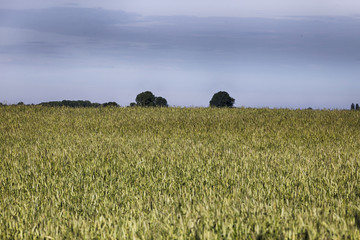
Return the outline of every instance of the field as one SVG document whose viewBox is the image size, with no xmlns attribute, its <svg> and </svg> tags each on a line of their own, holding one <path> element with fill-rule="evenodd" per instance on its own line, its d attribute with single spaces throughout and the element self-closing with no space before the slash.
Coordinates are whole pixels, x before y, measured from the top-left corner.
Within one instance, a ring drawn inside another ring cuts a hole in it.
<svg viewBox="0 0 360 240">
<path fill-rule="evenodd" d="M 52 108 L 36 106 L 0 106 L 0 239 L 245 239 L 360 239 L 360 111 L 320 110 L 177 108 Z"/>
</svg>

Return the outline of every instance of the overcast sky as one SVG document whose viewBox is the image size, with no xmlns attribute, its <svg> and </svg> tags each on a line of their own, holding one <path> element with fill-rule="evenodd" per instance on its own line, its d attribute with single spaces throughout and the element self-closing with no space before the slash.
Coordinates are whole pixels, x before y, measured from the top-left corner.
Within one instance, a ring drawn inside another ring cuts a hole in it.
<svg viewBox="0 0 360 240">
<path fill-rule="evenodd" d="M 199 0 L 153 0 L 149 1 L 143 0 L 107 0 L 103 1 L 95 0 L 80 0 L 76 1 L 66 0 L 7 0 L 0 0 L 0 6 L 3 8 L 15 8 L 19 9 L 30 8 L 45 8 L 62 6 L 98 8 L 113 10 L 118 10 L 134 12 L 144 15 L 176 15 L 207 16 L 226 16 L 239 17 L 292 16 L 296 15 L 301 16 L 338 15 L 342 16 L 355 15 L 360 14 L 360 4 L 358 0 L 303 0 L 299 1 L 279 0 L 223 0 L 219 1 Z"/>
<path fill-rule="evenodd" d="M 99 102 L 115 101 L 124 106 L 133 101 L 138 93 L 148 90 L 167 99 L 170 105 L 181 106 L 207 106 L 213 94 L 221 90 L 227 91 L 236 101 L 235 105 L 248 107 L 333 108 L 348 108 L 352 102 L 360 102 L 360 2 L 353 0 L 306 0 L 294 2 L 282 0 L 269 1 L 261 0 L 245 1 L 225 0 L 221 1 L 189 0 L 178 1 L 166 0 L 99 1 L 91 0 L 74 1 L 52 0 L 21 1 L 13 0 L 0 0 L 0 101 L 8 103 L 38 103 L 51 100 L 78 99 Z"/>
</svg>

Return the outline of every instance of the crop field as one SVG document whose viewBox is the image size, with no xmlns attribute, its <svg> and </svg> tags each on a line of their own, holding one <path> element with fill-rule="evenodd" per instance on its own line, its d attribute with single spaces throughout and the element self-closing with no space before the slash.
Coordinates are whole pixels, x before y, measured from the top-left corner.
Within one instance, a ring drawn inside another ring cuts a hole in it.
<svg viewBox="0 0 360 240">
<path fill-rule="evenodd" d="M 35 106 L 2 106 L 0 110 L 0 239 L 360 239 L 360 111 L 320 110 L 181 108 L 54 108 Z"/>
</svg>

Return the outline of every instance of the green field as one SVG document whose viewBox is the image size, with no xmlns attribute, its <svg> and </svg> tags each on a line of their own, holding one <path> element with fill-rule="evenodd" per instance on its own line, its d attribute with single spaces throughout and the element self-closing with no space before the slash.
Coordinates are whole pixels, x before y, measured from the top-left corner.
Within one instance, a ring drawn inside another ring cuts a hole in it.
<svg viewBox="0 0 360 240">
<path fill-rule="evenodd" d="M 0 239 L 213 239 L 360 239 L 360 111 L 320 110 L 179 108 L 51 108 L 36 106 L 0 106 Z"/>
</svg>

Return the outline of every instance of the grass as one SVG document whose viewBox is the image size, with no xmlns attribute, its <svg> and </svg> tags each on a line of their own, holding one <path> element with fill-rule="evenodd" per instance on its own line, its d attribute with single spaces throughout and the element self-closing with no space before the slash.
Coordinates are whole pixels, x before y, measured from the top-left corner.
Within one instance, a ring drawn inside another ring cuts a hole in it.
<svg viewBox="0 0 360 240">
<path fill-rule="evenodd" d="M 35 106 L 7 106 L 0 109 L 0 239 L 7 239 L 243 239 L 360 239 L 360 111 L 240 109 L 186 108 L 51 108 Z"/>
</svg>

